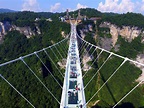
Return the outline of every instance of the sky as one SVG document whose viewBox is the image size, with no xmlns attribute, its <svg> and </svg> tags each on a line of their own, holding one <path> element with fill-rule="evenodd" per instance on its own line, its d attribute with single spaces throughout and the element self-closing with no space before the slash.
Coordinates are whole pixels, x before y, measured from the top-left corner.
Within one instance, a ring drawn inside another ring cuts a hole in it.
<svg viewBox="0 0 144 108">
<path fill-rule="evenodd" d="M 94 8 L 102 12 L 106 12 L 123 13 L 131 12 L 138 13 L 142 13 L 144 16 L 144 0 L 0 0 L 0 8 L 4 8 L 19 11 L 27 11 L 44 12 L 63 12 L 67 10 L 65 9 L 69 9 L 69 11 L 73 11 L 82 8 Z"/>
</svg>

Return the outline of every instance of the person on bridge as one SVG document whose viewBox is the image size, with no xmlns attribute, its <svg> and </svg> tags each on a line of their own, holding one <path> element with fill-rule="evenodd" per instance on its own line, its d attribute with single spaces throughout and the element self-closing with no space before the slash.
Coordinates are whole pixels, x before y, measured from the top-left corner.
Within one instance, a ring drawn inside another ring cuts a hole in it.
<svg viewBox="0 0 144 108">
<path fill-rule="evenodd" d="M 79 92 L 80 88 L 78 88 L 77 84 L 75 88 L 77 92 L 78 90 Z"/>
</svg>

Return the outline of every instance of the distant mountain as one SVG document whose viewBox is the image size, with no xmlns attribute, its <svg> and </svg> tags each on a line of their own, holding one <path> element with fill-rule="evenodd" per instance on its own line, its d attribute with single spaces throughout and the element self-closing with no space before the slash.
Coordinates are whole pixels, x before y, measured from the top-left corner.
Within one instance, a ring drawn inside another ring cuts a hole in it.
<svg viewBox="0 0 144 108">
<path fill-rule="evenodd" d="M 15 12 L 17 12 L 13 10 L 0 8 L 0 13 L 6 13 Z"/>
<path fill-rule="evenodd" d="M 88 18 L 93 17 L 101 17 L 102 15 L 102 13 L 96 9 L 92 8 L 86 8 L 84 9 L 79 9 L 75 11 L 69 12 L 70 15 L 73 16 L 71 15 L 76 15 L 75 18 L 78 14 L 79 10 L 80 10 L 80 14 L 82 15 L 86 15 Z"/>
<path fill-rule="evenodd" d="M 108 12 L 104 12 L 106 13 L 102 13 L 106 16 L 111 16 L 120 15 L 118 13 Z"/>
</svg>

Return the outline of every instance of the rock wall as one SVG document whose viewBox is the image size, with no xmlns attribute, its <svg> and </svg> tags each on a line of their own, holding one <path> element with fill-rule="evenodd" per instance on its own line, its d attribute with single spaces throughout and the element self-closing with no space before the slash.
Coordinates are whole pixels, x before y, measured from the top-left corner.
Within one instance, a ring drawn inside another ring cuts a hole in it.
<svg viewBox="0 0 144 108">
<path fill-rule="evenodd" d="M 66 65 L 67 59 L 63 58 L 65 59 L 62 59 L 62 61 L 60 61 L 57 63 L 60 67 L 61 69 L 65 69 L 66 67 Z"/>
<path fill-rule="evenodd" d="M 9 22 L 4 23 L 0 22 L 0 44 L 2 42 L 4 37 L 7 33 L 8 32 L 14 30 L 16 30 L 23 34 L 28 38 L 29 38 L 36 35 L 36 34 L 40 35 L 41 33 L 41 32 L 38 26 L 37 25 L 36 23 L 35 25 L 35 29 L 37 30 L 34 31 L 30 29 L 32 28 L 28 27 L 18 27 L 15 25 L 10 25 Z"/>
<path fill-rule="evenodd" d="M 88 53 L 86 52 L 83 56 L 82 61 L 83 65 L 82 69 L 84 70 L 82 71 L 87 71 L 91 69 L 93 67 L 90 67 L 87 63 L 90 61 L 92 61 L 92 59 Z"/>
<path fill-rule="evenodd" d="M 61 34 L 63 38 L 67 38 L 65 37 L 67 36 L 64 31 L 61 31 Z"/>
<path fill-rule="evenodd" d="M 0 21 L 1 33 L 2 34 L 6 34 L 5 28 L 3 23 L 1 22 Z"/>
<path fill-rule="evenodd" d="M 129 41 L 133 40 L 134 38 L 139 36 L 142 31 L 142 29 L 140 29 L 137 27 L 124 26 L 121 28 L 113 24 L 106 22 L 102 22 L 104 23 L 100 24 L 100 27 L 103 27 L 110 28 L 110 33 L 112 36 L 112 44 L 114 47 L 118 39 L 118 36 L 121 35 L 121 36 Z"/>
<path fill-rule="evenodd" d="M 13 30 L 17 30 L 18 31 L 22 34 L 23 34 L 28 38 L 29 38 L 35 35 L 35 32 L 32 31 L 30 27 L 18 27 L 14 25 L 12 27 Z"/>
<path fill-rule="evenodd" d="M 143 81 L 144 77 L 144 67 L 140 65 L 136 64 L 134 64 L 134 65 L 142 70 L 142 73 L 136 81 L 141 82 L 139 81 Z M 144 54 L 140 54 L 138 55 L 137 56 L 136 61 L 138 61 L 140 63 L 144 64 Z M 142 83 L 143 85 L 144 83 L 144 82 Z"/>
<path fill-rule="evenodd" d="M 0 42 L 1 44 L 4 37 L 7 33 L 6 34 L 7 30 L 9 30 L 10 28 L 10 27 L 9 23 L 3 24 L 5 23 L 0 22 Z"/>
</svg>

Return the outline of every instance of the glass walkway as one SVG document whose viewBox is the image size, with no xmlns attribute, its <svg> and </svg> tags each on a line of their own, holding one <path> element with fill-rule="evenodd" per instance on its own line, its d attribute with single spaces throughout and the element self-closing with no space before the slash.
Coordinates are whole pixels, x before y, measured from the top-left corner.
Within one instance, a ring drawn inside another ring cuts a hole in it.
<svg viewBox="0 0 144 108">
<path fill-rule="evenodd" d="M 65 76 L 63 87 L 62 95 L 61 99 L 61 103 L 60 108 L 86 108 L 86 106 L 82 106 L 85 104 L 85 96 L 83 86 L 82 74 L 80 65 L 80 61 L 78 47 L 77 37 L 76 34 L 77 34 L 76 29 L 76 24 L 71 24 L 71 34 L 69 48 L 68 54 L 66 67 Z"/>
</svg>

